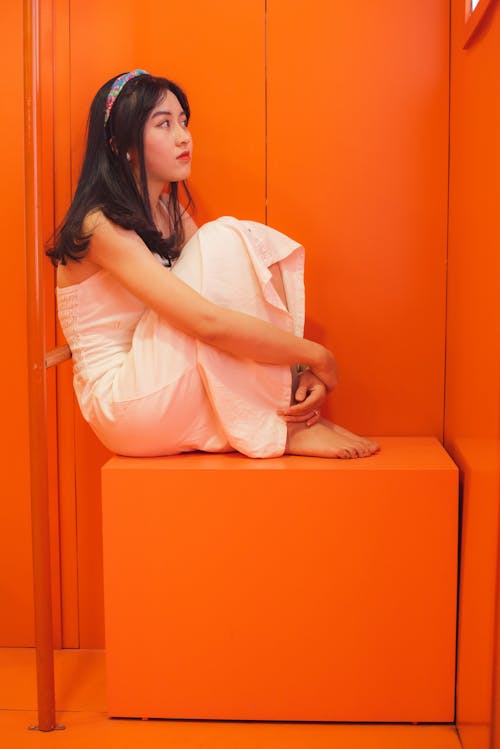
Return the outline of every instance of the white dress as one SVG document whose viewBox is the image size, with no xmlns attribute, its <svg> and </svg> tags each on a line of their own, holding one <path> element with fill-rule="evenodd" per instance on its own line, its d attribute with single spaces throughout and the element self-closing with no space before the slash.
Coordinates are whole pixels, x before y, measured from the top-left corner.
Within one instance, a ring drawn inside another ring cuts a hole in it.
<svg viewBox="0 0 500 749">
<path fill-rule="evenodd" d="M 196 450 L 212 452 L 238 451 L 251 457 L 272 457 L 282 455 L 285 449 L 287 429 L 285 421 L 275 412 L 291 403 L 291 372 L 288 366 L 264 364 L 236 357 L 201 342 L 179 331 L 122 287 L 107 270 L 101 270 L 79 284 L 57 289 L 59 320 L 73 356 L 74 386 L 83 416 L 106 447 L 119 454 L 131 456 L 160 456 Z M 258 223 L 224 217 L 202 226 L 185 246 L 171 271 L 216 305 L 241 311 L 268 321 L 301 337 L 304 323 L 303 247 L 278 231 Z M 286 294 L 288 311 L 272 285 L 269 266 L 279 262 Z"/>
</svg>

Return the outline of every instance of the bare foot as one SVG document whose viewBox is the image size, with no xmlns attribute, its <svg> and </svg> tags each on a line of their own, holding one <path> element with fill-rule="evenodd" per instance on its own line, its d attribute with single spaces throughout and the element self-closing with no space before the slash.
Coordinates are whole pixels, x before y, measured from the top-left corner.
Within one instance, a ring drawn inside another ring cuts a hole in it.
<svg viewBox="0 0 500 749">
<path fill-rule="evenodd" d="M 310 427 L 306 427 L 304 423 L 288 423 L 288 437 L 285 452 L 287 454 L 345 459 L 350 458 L 367 457 L 374 454 L 380 450 L 379 445 L 375 442 L 356 435 L 322 418 L 319 422 Z"/>
</svg>

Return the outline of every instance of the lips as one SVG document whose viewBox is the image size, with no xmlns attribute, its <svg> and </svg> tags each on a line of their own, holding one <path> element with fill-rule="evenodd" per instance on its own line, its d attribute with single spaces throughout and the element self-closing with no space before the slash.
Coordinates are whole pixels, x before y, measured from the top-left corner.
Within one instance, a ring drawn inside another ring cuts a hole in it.
<svg viewBox="0 0 500 749">
<path fill-rule="evenodd" d="M 188 151 L 184 151 L 184 152 L 180 154 L 177 158 L 177 160 L 187 161 L 191 159 L 190 152 Z"/>
</svg>

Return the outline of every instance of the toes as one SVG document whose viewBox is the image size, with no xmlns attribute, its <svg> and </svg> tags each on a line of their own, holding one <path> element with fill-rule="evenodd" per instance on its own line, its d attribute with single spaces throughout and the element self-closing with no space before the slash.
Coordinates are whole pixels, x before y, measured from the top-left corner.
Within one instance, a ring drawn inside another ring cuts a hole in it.
<svg viewBox="0 0 500 749">
<path fill-rule="evenodd" d="M 352 459 L 368 457 L 379 451 L 379 446 L 375 443 L 363 440 L 362 442 L 353 442 L 340 449 L 337 453 L 337 457 L 343 459 Z"/>
<path fill-rule="evenodd" d="M 358 442 L 354 442 L 350 449 L 355 453 L 354 457 L 367 457 L 370 453 L 370 451 L 365 443 L 360 441 Z"/>
<path fill-rule="evenodd" d="M 369 441 L 369 452 L 371 455 L 376 453 L 380 451 L 380 447 L 377 443 Z"/>
<path fill-rule="evenodd" d="M 356 452 L 355 457 L 368 457 L 378 452 L 380 448 L 377 444 L 367 440 L 363 440 L 357 443 L 352 447 Z"/>
<path fill-rule="evenodd" d="M 375 442 L 368 440 L 363 440 L 362 445 L 363 453 L 366 457 L 367 456 L 371 455 L 379 451 L 379 446 Z"/>
</svg>

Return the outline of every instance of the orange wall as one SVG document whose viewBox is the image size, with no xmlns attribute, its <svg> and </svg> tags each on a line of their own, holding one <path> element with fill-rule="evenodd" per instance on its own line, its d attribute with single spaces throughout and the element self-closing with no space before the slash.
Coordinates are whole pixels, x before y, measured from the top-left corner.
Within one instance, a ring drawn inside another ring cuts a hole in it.
<svg viewBox="0 0 500 749">
<path fill-rule="evenodd" d="M 33 636 L 32 576 L 30 515 L 27 392 L 25 258 L 24 233 L 24 131 L 22 3 L 9 3 L 2 9 L 4 26 L 9 31 L 3 38 L 0 53 L 4 74 L 1 117 L 3 178 L 0 185 L 0 203 L 3 249 L 2 270 L 0 277 L 0 295 L 3 321 L 2 332 L 2 366 L 0 370 L 0 412 L 2 416 L 2 427 L 0 431 L 0 467 L 2 479 L 0 510 L 0 550 L 1 590 L 0 645 L 30 645 Z"/>
<path fill-rule="evenodd" d="M 448 164 L 448 82 L 449 0 L 369 3 L 329 2 L 306 4 L 300 0 L 269 0 L 268 5 L 268 222 L 299 238 L 307 248 L 308 322 L 307 331 L 337 352 L 341 380 L 330 411 L 340 423 L 362 433 L 442 436 L 444 368 L 446 224 Z"/>
<path fill-rule="evenodd" d="M 322 25 L 301 3 L 270 0 L 267 5 L 267 133 L 264 6 L 253 2 L 196 4 L 186 36 L 167 32 L 159 21 L 163 13 L 171 30 L 185 24 L 185 8 L 167 8 L 157 0 L 121 2 L 119 14 L 111 3 L 72 1 L 71 8 L 71 91 L 73 174 L 76 178 L 87 106 L 98 85 L 110 75 L 138 66 L 169 75 L 186 87 L 192 101 L 196 160 L 192 180 L 200 221 L 227 213 L 265 221 L 266 156 L 267 160 L 268 222 L 299 238 L 308 250 L 309 333 L 338 352 L 343 380 L 333 403 L 337 420 L 366 433 L 441 435 L 443 406 L 447 159 L 448 12 L 446 0 L 427 2 L 415 9 L 394 0 L 384 18 L 367 8 L 362 17 L 350 4 L 339 5 L 334 15 L 330 3 L 321 4 Z M 76 482 L 79 625 L 79 644 L 86 647 L 102 645 L 99 467 L 107 455 L 76 416 Z M 78 641 L 74 622 L 63 634 L 65 644 Z M 92 56 L 83 32 L 92 18 Z"/>
<path fill-rule="evenodd" d="M 496 704 L 497 733 L 500 718 L 499 669 L 495 679 L 493 669 L 493 652 L 499 648 L 499 619 L 495 620 L 495 589 L 498 596 L 500 478 L 499 457 L 500 435 L 500 289 L 498 197 L 500 193 L 500 148 L 499 144 L 500 106 L 496 73 L 500 64 L 500 7 L 494 1 L 469 49 L 462 49 L 464 19 L 462 2 L 453 2 L 452 7 L 450 211 L 446 391 L 446 445 L 461 469 L 463 490 L 460 606 L 458 656 L 457 721 L 465 749 L 490 749 L 494 716 L 492 705 Z"/>
<path fill-rule="evenodd" d="M 196 12 L 191 8 L 186 21 L 186 6 L 167 6 L 158 0 L 109 2 L 72 0 L 70 26 L 71 54 L 59 63 L 70 65 L 70 77 L 62 96 L 70 89 L 72 168 L 73 184 L 77 178 L 88 106 L 97 88 L 110 77 L 120 72 L 138 67 L 171 77 L 187 89 L 193 112 L 191 125 L 195 146 L 195 164 L 191 181 L 197 207 L 196 218 L 200 223 L 217 215 L 230 214 L 265 221 L 265 133 L 264 24 L 263 6 L 249 0 L 235 4 L 222 0 L 196 4 Z M 103 635 L 100 479 L 99 469 L 109 455 L 93 436 L 80 415 L 76 413 L 74 434 L 70 419 L 65 423 L 62 437 L 63 463 L 69 460 L 67 445 L 75 441 L 76 515 L 74 511 L 73 479 L 68 472 L 61 493 L 61 511 L 67 513 L 68 521 L 61 529 L 62 538 L 74 552 L 71 540 L 77 527 L 76 558 L 73 587 L 68 575 L 63 590 L 63 642 L 67 646 L 102 647 Z M 66 381 L 59 411 L 71 408 Z M 88 36 L 82 31 L 88 28 L 90 18 L 92 26 L 92 54 L 89 58 Z M 78 619 L 64 615 L 66 607 L 79 611 Z"/>
<path fill-rule="evenodd" d="M 97 87 L 110 75 L 138 66 L 176 78 L 188 91 L 192 104 L 195 159 L 192 181 L 200 222 L 225 213 L 261 220 L 268 222 L 300 239 L 307 247 L 308 332 L 337 351 L 342 379 L 329 411 L 349 427 L 368 433 L 442 435 L 443 421 L 448 82 L 448 0 L 427 0 L 417 5 L 388 0 L 383 16 L 368 3 L 361 14 L 350 4 L 317 3 L 313 11 L 297 0 L 267 0 L 267 39 L 264 2 L 216 0 L 210 3 L 192 2 L 186 26 L 186 6 L 167 6 L 159 0 L 125 0 L 102 3 L 97 0 L 54 0 L 54 28 L 46 18 L 46 33 L 55 35 L 55 214 L 62 217 L 78 172 L 88 105 Z M 66 646 L 99 647 L 103 645 L 99 467 L 108 456 L 73 409 L 68 364 L 59 373 L 60 491 L 61 604 L 62 643 Z"/>
<path fill-rule="evenodd" d="M 55 214 L 60 219 L 67 205 L 81 154 L 84 122 L 91 95 L 107 76 L 137 66 L 168 74 L 186 87 L 193 105 L 196 158 L 192 182 L 200 221 L 226 212 L 261 220 L 268 221 L 302 240 L 308 249 L 309 333 L 336 349 L 343 377 L 334 400 L 335 418 L 360 431 L 409 434 L 442 433 L 447 151 L 448 0 L 406 4 L 391 0 L 383 15 L 373 5 L 357 13 L 349 3 L 316 5 L 305 14 L 298 0 L 268 0 L 266 81 L 264 3 L 218 1 L 191 5 L 187 30 L 185 8 L 166 7 L 157 0 L 100 3 L 95 0 L 54 0 L 54 28 L 45 13 L 45 34 L 55 45 L 55 73 L 44 80 L 46 94 L 55 85 Z M 500 188 L 499 99 L 494 82 L 500 54 L 500 8 L 493 7 L 470 48 L 462 51 L 463 2 L 452 0 L 451 143 L 445 443 L 463 470 L 463 520 L 457 718 L 465 749 L 486 749 L 494 732 L 500 742 L 500 610 L 495 617 L 494 600 L 500 601 L 498 572 L 500 385 L 499 362 L 499 225 L 496 204 Z M 22 11 L 11 4 L 5 10 L 8 29 L 1 52 L 6 70 L 3 118 L 5 181 L 1 201 L 6 247 L 1 296 L 5 318 L 4 349 L 11 356 L 1 375 L 2 412 L 8 427 L 0 433 L 3 483 L 0 549 L 5 616 L 0 619 L 0 644 L 25 645 L 32 643 L 31 560 L 29 519 L 25 330 Z M 56 594 L 61 583 L 60 633 L 65 646 L 99 647 L 103 645 L 99 467 L 107 456 L 73 409 L 69 365 L 62 366 L 59 377 L 60 469 L 59 535 L 54 527 L 54 550 L 61 549 L 60 569 L 56 569 Z"/>
</svg>

